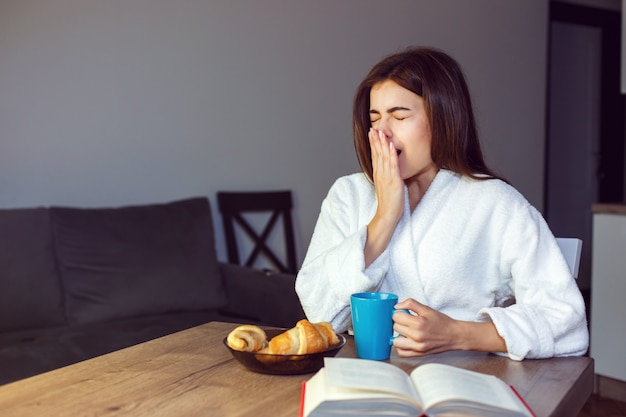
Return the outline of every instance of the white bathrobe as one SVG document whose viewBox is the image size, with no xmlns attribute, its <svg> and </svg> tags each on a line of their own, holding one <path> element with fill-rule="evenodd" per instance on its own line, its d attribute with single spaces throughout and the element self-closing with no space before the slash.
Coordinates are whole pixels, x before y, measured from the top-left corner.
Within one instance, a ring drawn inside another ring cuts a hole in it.
<svg viewBox="0 0 626 417">
<path fill-rule="evenodd" d="M 589 340 L 583 298 L 550 229 L 539 212 L 514 188 L 499 180 L 476 181 L 445 170 L 440 170 L 415 210 L 411 214 L 406 189 L 404 212 L 386 250 L 366 269 L 364 263 L 364 249 L 367 225 L 374 215 L 377 205 L 374 187 L 362 173 L 342 177 L 335 182 L 324 201 L 305 260 L 296 280 L 296 290 L 308 319 L 315 322 L 330 321 L 339 333 L 351 326 L 350 297 L 352 293 L 368 291 L 384 291 L 398 294 L 400 300 L 412 298 L 455 319 L 471 321 L 492 321 L 501 337 L 505 340 L 509 357 L 516 360 L 585 354 Z M 514 296 L 516 304 L 502 308 Z"/>
</svg>

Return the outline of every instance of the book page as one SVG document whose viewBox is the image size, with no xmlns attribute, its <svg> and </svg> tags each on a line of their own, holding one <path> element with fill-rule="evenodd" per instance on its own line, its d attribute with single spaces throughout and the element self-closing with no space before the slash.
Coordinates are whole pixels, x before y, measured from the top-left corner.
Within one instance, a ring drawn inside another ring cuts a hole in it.
<svg viewBox="0 0 626 417">
<path fill-rule="evenodd" d="M 371 398 L 371 392 L 384 392 L 391 393 L 405 397 L 418 405 L 421 403 L 418 395 L 408 375 L 401 369 L 388 363 L 362 359 L 348 358 L 325 358 L 326 380 L 327 385 L 353 390 L 356 389 L 368 391 Z"/>
<path fill-rule="evenodd" d="M 418 367 L 411 374 L 411 378 L 420 394 L 426 409 L 445 400 L 464 400 L 468 402 L 478 403 L 527 413 L 527 409 L 521 404 L 508 385 L 494 376 L 466 370 L 448 365 L 429 363 Z"/>
<path fill-rule="evenodd" d="M 421 409 L 405 397 L 386 392 L 355 389 L 325 385 L 326 377 L 326 368 L 322 368 L 304 384 L 304 398 L 301 404 L 301 417 L 348 414 L 354 416 L 364 415 L 416 416 L 421 414 Z"/>
</svg>

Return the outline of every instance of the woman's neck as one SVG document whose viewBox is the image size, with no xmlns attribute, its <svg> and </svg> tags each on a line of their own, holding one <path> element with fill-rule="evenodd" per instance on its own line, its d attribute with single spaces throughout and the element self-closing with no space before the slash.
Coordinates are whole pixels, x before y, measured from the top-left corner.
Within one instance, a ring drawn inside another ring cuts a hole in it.
<svg viewBox="0 0 626 417">
<path fill-rule="evenodd" d="M 410 211 L 413 212 L 421 200 L 439 171 L 439 167 L 434 163 L 433 163 L 419 173 L 405 181 L 408 191 Z"/>
</svg>

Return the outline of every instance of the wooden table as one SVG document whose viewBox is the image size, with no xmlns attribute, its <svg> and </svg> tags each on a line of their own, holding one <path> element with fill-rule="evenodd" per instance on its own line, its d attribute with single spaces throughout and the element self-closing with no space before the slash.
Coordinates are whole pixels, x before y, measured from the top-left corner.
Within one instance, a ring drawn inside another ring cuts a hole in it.
<svg viewBox="0 0 626 417">
<path fill-rule="evenodd" d="M 236 362 L 221 342 L 235 325 L 227 323 L 212 322 L 151 341 L 0 387 L 0 415 L 4 417 L 31 416 L 105 416 L 120 415 L 153 417 L 160 416 L 247 416 L 298 417 L 301 383 L 312 375 L 276 376 L 252 373 Z M 516 387 L 538 416 L 576 416 L 592 391 L 593 379 L 593 360 L 587 357 L 532 360 L 517 362 L 496 355 L 473 352 L 450 352 L 421 358 L 401 359 L 393 352 L 390 361 L 408 371 L 425 362 L 440 362 L 495 375 Z M 353 338 L 348 337 L 348 342 L 337 356 L 355 357 Z"/>
</svg>

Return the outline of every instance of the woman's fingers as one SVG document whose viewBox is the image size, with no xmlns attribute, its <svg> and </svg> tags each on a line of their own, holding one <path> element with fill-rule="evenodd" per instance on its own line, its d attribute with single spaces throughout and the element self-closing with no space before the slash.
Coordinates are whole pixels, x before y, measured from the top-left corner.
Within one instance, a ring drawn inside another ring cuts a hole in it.
<svg viewBox="0 0 626 417">
<path fill-rule="evenodd" d="M 379 181 L 391 182 L 392 181 L 399 181 L 399 175 L 397 157 L 397 153 L 394 145 L 383 132 L 372 128 L 368 134 L 370 142 L 370 146 L 372 153 L 372 165 L 374 172 L 374 181 L 378 177 Z"/>
<path fill-rule="evenodd" d="M 378 208 L 376 216 L 390 221 L 394 224 L 401 217 L 404 205 L 404 184 L 400 176 L 398 167 L 397 158 L 394 145 L 383 132 L 372 128 L 369 132 L 369 137 L 372 154 L 373 180 L 378 203 Z"/>
<path fill-rule="evenodd" d="M 441 352 L 455 348 L 458 337 L 458 331 L 459 322 L 442 313 L 412 299 L 408 299 L 395 305 L 394 309 L 406 309 L 412 311 L 416 315 L 403 313 L 394 314 L 394 330 L 403 336 L 394 340 L 394 344 L 400 357 L 417 356 Z"/>
</svg>

